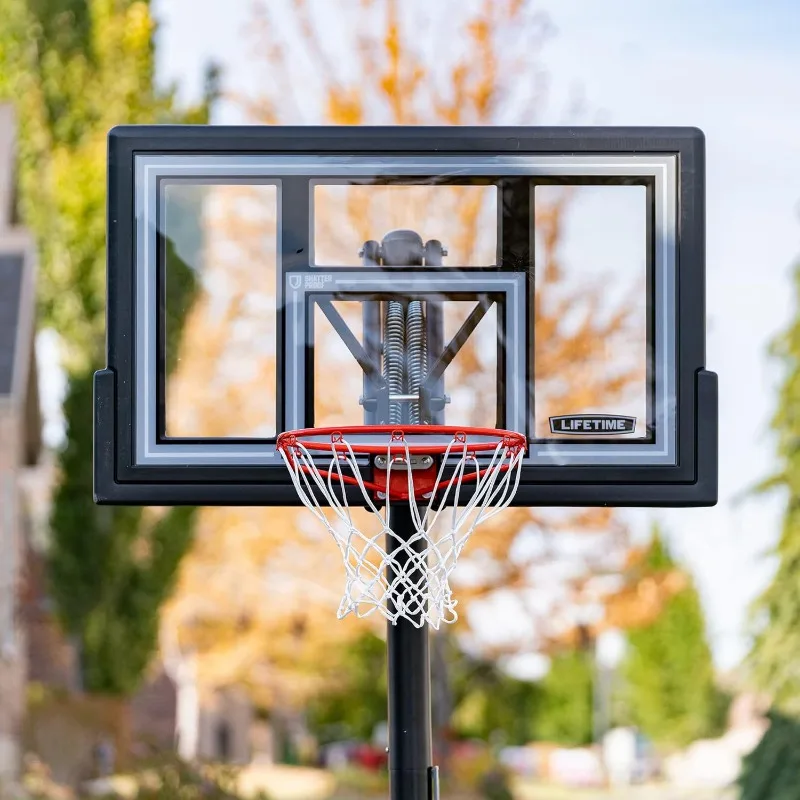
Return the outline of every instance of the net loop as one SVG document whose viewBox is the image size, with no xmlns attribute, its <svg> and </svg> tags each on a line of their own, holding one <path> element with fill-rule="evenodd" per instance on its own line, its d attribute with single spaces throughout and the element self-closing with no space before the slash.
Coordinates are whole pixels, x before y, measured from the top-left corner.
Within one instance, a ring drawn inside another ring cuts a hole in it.
<svg viewBox="0 0 800 800">
<path fill-rule="evenodd" d="M 442 426 L 376 426 L 298 431 L 280 435 L 277 445 L 302 503 L 331 534 L 342 556 L 346 575 L 344 592 L 337 615 L 340 619 L 350 614 L 365 618 L 377 612 L 393 623 L 404 618 L 419 628 L 427 623 L 436 629 L 459 618 L 449 579 L 473 531 L 511 504 L 518 488 L 527 441 L 523 434 L 489 429 L 459 429 Z M 399 503 L 408 507 L 413 530 L 401 536 L 390 528 L 391 508 Z M 354 519 L 351 504 L 368 509 L 370 524 Z M 367 480 L 361 472 L 374 456 L 373 480 Z M 385 469 L 377 468 L 378 456 L 384 458 Z M 363 442 L 366 432 L 372 434 L 369 445 Z"/>
</svg>

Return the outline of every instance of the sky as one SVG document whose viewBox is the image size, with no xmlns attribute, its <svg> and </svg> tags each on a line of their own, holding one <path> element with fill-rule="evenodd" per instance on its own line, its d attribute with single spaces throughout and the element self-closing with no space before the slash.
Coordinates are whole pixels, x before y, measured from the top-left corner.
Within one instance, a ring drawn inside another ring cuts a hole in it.
<svg viewBox="0 0 800 800">
<path fill-rule="evenodd" d="M 640 532 L 656 519 L 665 525 L 674 549 L 696 576 L 709 620 L 710 636 L 718 666 L 732 668 L 746 652 L 746 608 L 770 577 L 772 566 L 767 556 L 780 527 L 781 497 L 736 499 L 774 469 L 774 441 L 768 429 L 781 370 L 767 355 L 769 340 L 787 324 L 791 309 L 790 269 L 800 253 L 800 47 L 800 4 L 793 0 L 706 0 L 673 0 L 669 4 L 628 0 L 556 0 L 541 3 L 558 32 L 542 52 L 551 81 L 551 101 L 541 123 L 563 123 L 563 110 L 577 89 L 584 95 L 591 122 L 618 125 L 696 125 L 707 137 L 707 248 L 708 368 L 718 372 L 720 395 L 720 504 L 714 508 L 625 512 Z M 249 0 L 158 0 L 153 4 L 160 23 L 158 76 L 163 82 L 177 82 L 184 97 L 197 96 L 203 64 L 212 59 L 222 65 L 227 85 L 253 85 L 243 38 L 252 6 Z"/>
</svg>

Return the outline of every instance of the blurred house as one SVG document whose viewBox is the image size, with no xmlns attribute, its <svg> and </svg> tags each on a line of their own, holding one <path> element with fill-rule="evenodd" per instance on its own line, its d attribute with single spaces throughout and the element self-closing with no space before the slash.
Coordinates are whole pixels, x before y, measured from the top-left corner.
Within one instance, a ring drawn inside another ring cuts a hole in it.
<svg viewBox="0 0 800 800">
<path fill-rule="evenodd" d="M 245 692 L 236 686 L 217 690 L 201 701 L 200 708 L 198 754 L 201 758 L 221 761 L 227 763 L 246 764 L 251 760 L 252 738 L 252 728 L 254 720 L 253 707 Z"/>
<path fill-rule="evenodd" d="M 78 662 L 75 650 L 65 638 L 54 615 L 51 601 L 47 593 L 46 563 L 43 552 L 34 542 L 34 537 L 30 537 L 25 546 L 25 579 L 22 592 L 21 617 L 26 639 L 27 681 L 57 690 L 77 691 L 79 687 Z"/>
<path fill-rule="evenodd" d="M 0 788 L 17 780 L 24 745 L 43 750 L 41 757 L 66 756 L 58 771 L 65 775 L 85 774 L 97 734 L 69 715 L 80 705 L 80 674 L 75 648 L 60 629 L 47 588 L 45 552 L 53 486 L 56 474 L 53 454 L 42 450 L 42 429 L 35 349 L 35 242 L 18 221 L 15 160 L 15 119 L 12 106 L 0 105 Z M 247 698 L 235 690 L 220 689 L 201 700 L 199 714 L 198 757 L 236 763 L 248 763 L 251 753 L 252 708 Z M 176 693 L 174 683 L 155 664 L 150 679 L 130 702 L 134 740 L 160 750 L 174 749 L 176 724 Z M 51 709 L 38 709 L 45 719 L 58 719 L 47 736 L 40 730 L 30 735 L 37 722 L 24 726 L 27 686 L 35 684 L 61 698 Z M 69 755 L 65 746 L 65 735 L 75 746 Z"/>
<path fill-rule="evenodd" d="M 199 700 L 195 756 L 205 761 L 243 765 L 250 763 L 253 754 L 254 734 L 254 717 L 253 706 L 244 692 L 234 686 L 202 694 Z M 172 679 L 157 664 L 153 676 L 131 700 L 131 721 L 135 739 L 141 744 L 161 752 L 175 748 L 178 709 L 177 688 Z"/>
<path fill-rule="evenodd" d="M 73 717 L 55 722 L 59 730 L 70 730 L 73 741 L 83 740 L 84 744 L 68 759 L 63 759 L 64 749 L 56 737 L 48 736 L 42 731 L 29 731 L 27 743 L 50 767 L 55 777 L 66 783 L 76 774 L 91 771 L 92 752 L 97 736 L 112 733 L 101 725 L 97 730 L 89 730 L 97 716 L 86 712 L 94 705 L 89 698 L 81 704 L 79 665 L 75 649 L 59 628 L 46 589 L 44 560 L 40 552 L 30 545 L 27 549 L 27 577 L 24 594 L 23 617 L 27 643 L 28 680 L 47 690 L 57 690 L 52 709 L 41 709 L 36 719 L 40 725 L 58 715 Z M 248 764 L 257 748 L 253 706 L 246 694 L 235 687 L 221 688 L 200 693 L 197 711 L 197 737 L 196 758 L 223 763 Z M 130 698 L 130 734 L 135 756 L 146 757 L 154 753 L 175 752 L 178 723 L 178 687 L 157 660 L 153 665 L 141 688 Z M 66 704 L 62 696 L 65 691 L 74 701 Z"/>
<path fill-rule="evenodd" d="M 98 719 L 98 714 L 87 713 L 95 704 L 90 697 L 81 702 L 78 662 L 74 648 L 61 632 L 55 619 L 45 589 L 42 556 L 29 547 L 24 620 L 28 630 L 28 678 L 46 689 L 62 690 L 55 694 L 52 708 L 39 710 L 36 717 L 39 726 L 52 723 L 62 731 L 69 730 L 72 741 L 83 741 L 70 758 L 65 760 L 61 737 L 48 736 L 44 731 L 29 730 L 27 745 L 48 764 L 57 779 L 70 784 L 72 776 L 92 771 L 93 749 L 98 736 L 113 734 L 113 730 L 100 724 L 95 731 L 91 729 Z M 201 692 L 197 710 L 197 736 L 195 756 L 203 760 L 235 764 L 249 764 L 258 745 L 253 706 L 246 694 L 234 686 Z M 134 756 L 147 757 L 155 753 L 176 752 L 178 721 L 178 687 L 159 662 L 155 662 L 142 686 L 130 699 L 129 731 Z M 64 690 L 72 697 L 72 702 L 64 702 Z M 66 718 L 56 720 L 53 715 Z"/>
<path fill-rule="evenodd" d="M 25 696 L 26 646 L 20 614 L 20 593 L 30 520 L 22 489 L 24 473 L 38 462 L 41 448 L 41 425 L 34 344 L 35 320 L 35 251 L 31 236 L 18 224 L 15 178 L 15 120 L 11 106 L 0 106 L 0 785 L 15 781 L 20 765 L 20 738 Z"/>
</svg>

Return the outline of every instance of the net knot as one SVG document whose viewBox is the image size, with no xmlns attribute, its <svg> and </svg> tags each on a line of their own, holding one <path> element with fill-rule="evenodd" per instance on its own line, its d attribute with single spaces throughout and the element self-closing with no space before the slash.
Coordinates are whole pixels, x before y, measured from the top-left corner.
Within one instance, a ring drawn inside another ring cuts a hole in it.
<svg viewBox="0 0 800 800">
<path fill-rule="evenodd" d="M 518 454 L 524 450 L 524 445 L 516 437 L 508 436 L 504 436 L 502 443 L 503 448 L 511 454 Z"/>
</svg>

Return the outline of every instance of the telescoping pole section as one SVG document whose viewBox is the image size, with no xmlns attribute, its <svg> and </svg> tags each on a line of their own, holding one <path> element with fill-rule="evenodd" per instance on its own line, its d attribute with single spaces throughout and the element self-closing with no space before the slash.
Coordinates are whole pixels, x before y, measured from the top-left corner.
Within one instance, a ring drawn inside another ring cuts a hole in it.
<svg viewBox="0 0 800 800">
<path fill-rule="evenodd" d="M 417 628 L 408 620 L 401 618 L 394 624 L 388 623 L 388 703 L 390 800 L 437 800 L 436 772 L 432 767 L 429 640 L 427 625 Z M 389 523 L 396 536 L 386 534 L 391 540 L 386 545 L 394 550 L 398 547 L 398 538 L 406 539 L 413 535 L 414 529 L 409 508 L 398 504 L 391 509 Z M 423 553 L 426 544 L 420 540 L 411 546 Z M 402 562 L 402 553 L 398 553 L 398 560 Z M 390 582 L 394 576 L 390 573 L 387 577 Z"/>
<path fill-rule="evenodd" d="M 387 637 L 388 673 L 389 771 L 391 800 L 438 800 L 438 772 L 432 765 L 432 746 L 429 643 L 427 624 L 417 626 L 403 616 L 395 624 L 389 623 Z M 383 303 L 383 376 L 390 390 L 395 382 L 402 393 L 403 389 L 421 392 L 421 385 L 413 386 L 412 376 L 423 377 L 430 361 L 429 352 L 432 339 L 439 352 L 441 338 L 441 314 L 434 312 L 435 324 L 432 331 L 419 302 L 396 302 Z M 421 237 L 413 231 L 401 230 L 388 233 L 379 245 L 375 242 L 366 242 L 362 254 L 365 264 L 381 261 L 386 266 L 399 266 L 440 265 L 442 253 L 441 243 L 433 240 L 424 245 Z M 405 570 L 408 560 L 407 551 L 400 545 L 411 540 L 415 530 L 409 506 L 398 503 L 391 507 L 388 523 L 392 533 L 387 533 L 386 552 L 393 553 L 399 570 Z M 364 313 L 365 342 L 374 349 L 373 358 L 379 354 L 377 343 L 381 316 L 373 304 L 366 303 Z M 388 415 L 415 421 L 410 407 L 390 406 Z M 421 537 L 410 546 L 418 553 L 425 554 L 426 542 Z M 424 575 L 409 574 L 412 584 L 422 587 Z M 390 585 L 395 577 L 390 565 L 386 577 Z M 365 376 L 365 395 L 372 387 Z"/>
</svg>

